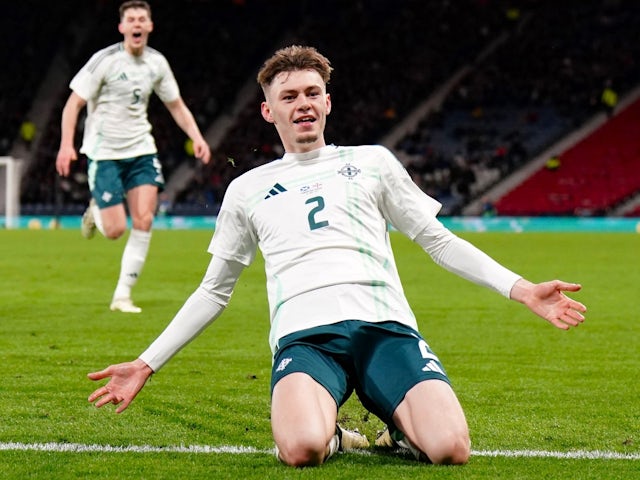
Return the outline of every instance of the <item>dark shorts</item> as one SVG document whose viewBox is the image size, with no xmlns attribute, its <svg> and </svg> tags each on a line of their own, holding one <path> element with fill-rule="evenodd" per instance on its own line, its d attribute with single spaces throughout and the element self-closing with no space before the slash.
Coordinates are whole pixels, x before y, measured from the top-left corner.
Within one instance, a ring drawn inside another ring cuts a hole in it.
<svg viewBox="0 0 640 480">
<path fill-rule="evenodd" d="M 89 186 L 93 196 L 100 209 L 123 203 L 126 193 L 135 187 L 143 185 L 155 185 L 159 191 L 163 190 L 165 185 L 160 162 L 156 154 L 151 154 L 127 159 L 111 160 L 97 160 L 88 159 L 88 168 Z"/>
<path fill-rule="evenodd" d="M 274 357 L 271 382 L 271 392 L 279 380 L 291 373 L 304 372 L 326 388 L 336 401 L 337 406 L 341 406 L 355 390 L 361 402 L 366 409 L 377 416 L 388 425 L 393 425 L 392 417 L 397 407 L 411 388 L 423 380 L 437 379 L 450 383 L 443 366 L 419 333 L 411 328 L 396 322 L 373 323 L 354 320 L 349 320 L 334 324 L 305 330 L 285 336 L 279 342 L 280 346 Z"/>
</svg>

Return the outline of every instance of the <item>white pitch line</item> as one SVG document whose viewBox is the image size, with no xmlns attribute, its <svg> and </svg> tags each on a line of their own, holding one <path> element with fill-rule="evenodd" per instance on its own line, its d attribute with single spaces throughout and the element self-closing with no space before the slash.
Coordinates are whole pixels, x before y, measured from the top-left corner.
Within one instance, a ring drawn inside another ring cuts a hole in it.
<svg viewBox="0 0 640 480">
<path fill-rule="evenodd" d="M 220 446 L 216 447 L 207 445 L 169 446 L 161 447 L 145 445 L 117 446 L 92 444 L 62 443 L 31 443 L 5 442 L 0 444 L 0 451 L 29 451 L 52 452 L 71 452 L 82 453 L 93 452 L 116 453 L 160 453 L 164 452 L 177 453 L 242 454 L 273 454 L 274 449 L 259 449 L 251 447 L 237 446 Z M 628 454 L 596 450 L 592 451 L 579 450 L 566 452 L 554 451 L 526 450 L 472 450 L 472 456 L 489 457 L 534 458 L 577 459 L 618 460 L 640 460 L 640 453 L 635 453 Z M 369 454 L 372 452 L 365 450 L 352 450 L 353 453 Z"/>
<path fill-rule="evenodd" d="M 146 445 L 138 446 L 134 445 L 126 446 L 118 446 L 91 444 L 91 445 L 72 443 L 33 443 L 29 444 L 13 442 L 7 443 L 0 443 L 0 451 L 6 450 L 21 451 L 67 452 L 75 452 L 79 453 L 92 452 L 121 453 L 155 453 L 160 452 L 183 453 L 221 453 L 240 454 L 273 453 L 273 450 L 260 450 L 252 447 L 236 446 L 220 446 L 216 447 L 203 445 L 175 446 L 158 447 Z"/>
<path fill-rule="evenodd" d="M 508 457 L 521 458 L 525 457 L 534 458 L 576 459 L 594 459 L 617 460 L 640 460 L 640 453 L 628 454 L 596 450 L 592 451 L 579 450 L 566 452 L 554 451 L 524 450 L 492 450 L 486 451 L 472 451 L 472 456 L 497 457 Z"/>
</svg>

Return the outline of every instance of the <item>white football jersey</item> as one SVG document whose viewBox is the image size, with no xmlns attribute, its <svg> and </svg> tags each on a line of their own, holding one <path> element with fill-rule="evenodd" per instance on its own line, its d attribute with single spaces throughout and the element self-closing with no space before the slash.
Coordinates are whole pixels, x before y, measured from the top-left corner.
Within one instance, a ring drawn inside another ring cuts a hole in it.
<svg viewBox="0 0 640 480">
<path fill-rule="evenodd" d="M 209 252 L 216 256 L 250 265 L 259 247 L 264 257 L 271 322 L 270 345 L 275 350 L 279 338 L 295 331 L 350 319 L 376 322 L 394 320 L 417 328 L 415 318 L 405 298 L 391 249 L 388 232 L 389 224 L 412 239 L 433 221 L 441 205 L 418 188 L 401 164 L 389 150 L 380 146 L 326 147 L 303 154 L 285 154 L 283 158 L 256 168 L 235 179 L 229 186 L 224 198 Z"/>
<path fill-rule="evenodd" d="M 151 134 L 151 126 L 147 117 L 147 109 L 150 96 L 154 91 L 164 103 L 178 99 L 180 95 L 179 88 L 166 58 L 160 52 L 146 46 L 141 56 L 133 56 L 125 50 L 122 42 L 96 52 L 72 80 L 70 84 L 71 89 L 87 102 L 87 114 L 81 151 L 94 160 L 131 158 L 136 156 L 157 153 L 155 142 Z"/>
</svg>

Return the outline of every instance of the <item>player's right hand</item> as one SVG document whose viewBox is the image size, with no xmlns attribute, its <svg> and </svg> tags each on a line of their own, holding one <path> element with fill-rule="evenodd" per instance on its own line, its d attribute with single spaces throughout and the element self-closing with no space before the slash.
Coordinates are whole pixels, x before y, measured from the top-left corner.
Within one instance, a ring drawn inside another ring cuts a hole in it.
<svg viewBox="0 0 640 480">
<path fill-rule="evenodd" d="M 141 359 L 134 360 L 136 361 L 112 365 L 103 370 L 97 372 L 89 373 L 88 378 L 95 381 L 110 377 L 109 383 L 97 389 L 88 397 L 88 401 L 95 404 L 95 406 L 99 408 L 106 404 L 111 403 L 118 406 L 115 412 L 120 413 L 125 410 L 144 386 L 148 378 L 153 374 L 153 370 L 145 363 Z"/>
</svg>

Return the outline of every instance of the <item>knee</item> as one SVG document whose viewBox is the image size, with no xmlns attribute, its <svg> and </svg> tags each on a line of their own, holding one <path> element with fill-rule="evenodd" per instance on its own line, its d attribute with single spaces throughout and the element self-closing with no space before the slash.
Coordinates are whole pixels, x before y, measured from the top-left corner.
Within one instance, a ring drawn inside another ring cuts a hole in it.
<svg viewBox="0 0 640 480">
<path fill-rule="evenodd" d="M 277 445 L 278 459 L 287 465 L 295 467 L 300 467 L 320 465 L 324 461 L 327 447 L 323 439 L 319 439 L 305 438 L 304 440 L 290 441 Z"/>
<path fill-rule="evenodd" d="M 126 224 L 116 223 L 118 224 L 104 224 L 104 234 L 106 238 L 114 240 L 119 238 L 125 233 L 126 229 Z"/>
<path fill-rule="evenodd" d="M 132 218 L 132 225 L 134 229 L 144 231 L 150 231 L 152 227 L 154 216 L 151 212 L 143 215 L 136 216 Z"/>
<path fill-rule="evenodd" d="M 437 447 L 431 449 L 428 455 L 429 459 L 433 464 L 444 465 L 459 465 L 466 464 L 469 460 L 471 452 L 470 440 L 467 434 L 456 435 L 452 434 L 440 440 Z"/>
</svg>

